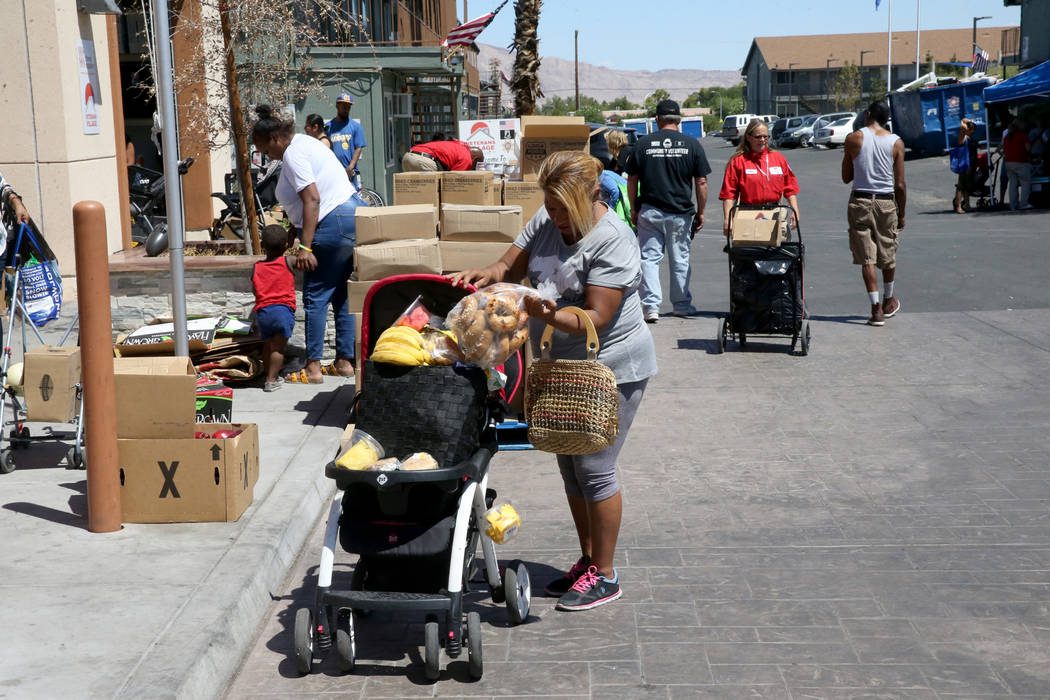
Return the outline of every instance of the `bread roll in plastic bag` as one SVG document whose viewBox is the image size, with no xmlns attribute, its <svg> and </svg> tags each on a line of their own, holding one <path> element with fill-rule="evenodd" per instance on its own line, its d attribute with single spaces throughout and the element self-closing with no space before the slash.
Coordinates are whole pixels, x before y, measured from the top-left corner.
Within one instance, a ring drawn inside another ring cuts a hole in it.
<svg viewBox="0 0 1050 700">
<path fill-rule="evenodd" d="M 525 298 L 529 296 L 541 297 L 536 291 L 524 286 L 506 283 L 498 283 L 481 289 L 463 298 L 446 316 L 446 327 L 455 333 L 465 362 L 487 369 L 494 367 L 503 363 L 524 344 L 528 337 L 528 315 L 525 309 Z"/>
</svg>

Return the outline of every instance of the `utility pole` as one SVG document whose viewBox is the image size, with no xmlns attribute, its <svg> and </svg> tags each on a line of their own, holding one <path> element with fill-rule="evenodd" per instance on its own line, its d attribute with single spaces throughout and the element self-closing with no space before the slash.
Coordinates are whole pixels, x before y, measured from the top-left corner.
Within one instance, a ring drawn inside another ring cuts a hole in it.
<svg viewBox="0 0 1050 700">
<path fill-rule="evenodd" d="M 921 0 L 916 0 L 917 9 L 916 10 L 916 25 L 915 48 L 916 53 L 915 66 L 915 80 L 918 80 L 920 76 L 920 20 Z"/>
<path fill-rule="evenodd" d="M 577 114 L 580 109 L 579 77 L 578 46 L 578 40 L 579 30 L 574 30 L 574 55 L 575 89 L 575 107 Z"/>
</svg>

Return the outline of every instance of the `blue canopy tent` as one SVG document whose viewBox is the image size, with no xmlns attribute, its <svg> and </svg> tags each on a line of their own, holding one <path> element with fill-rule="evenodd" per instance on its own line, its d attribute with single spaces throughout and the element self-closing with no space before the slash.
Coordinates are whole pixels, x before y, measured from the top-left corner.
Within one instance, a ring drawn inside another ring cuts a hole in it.
<svg viewBox="0 0 1050 700">
<path fill-rule="evenodd" d="M 984 89 L 984 100 L 986 104 L 1032 98 L 1050 98 L 1050 61 L 1046 61 L 1010 79 Z"/>
<path fill-rule="evenodd" d="M 1046 61 L 1009 79 L 984 89 L 983 94 L 985 106 L 985 123 L 990 126 L 987 113 L 989 103 L 998 103 L 1024 100 L 1030 102 L 1040 101 L 1050 99 L 1050 61 Z M 989 135 L 989 150 L 991 140 Z M 994 187 L 992 187 L 994 201 Z"/>
</svg>

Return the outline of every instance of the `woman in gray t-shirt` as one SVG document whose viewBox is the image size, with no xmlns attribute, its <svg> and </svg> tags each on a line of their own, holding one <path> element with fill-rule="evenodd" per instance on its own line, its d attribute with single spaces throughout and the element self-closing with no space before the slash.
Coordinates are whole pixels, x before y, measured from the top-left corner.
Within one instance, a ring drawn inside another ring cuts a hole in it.
<svg viewBox="0 0 1050 700">
<path fill-rule="evenodd" d="M 622 595 L 613 561 L 621 521 L 622 501 L 615 472 L 617 458 L 643 395 L 648 378 L 657 372 L 653 339 L 645 323 L 637 289 L 641 277 L 639 248 L 633 232 L 598 198 L 598 184 L 602 169 L 600 162 L 583 152 L 557 152 L 546 158 L 540 169 L 537 182 L 545 194 L 545 204 L 499 261 L 483 269 L 463 271 L 449 277 L 455 282 L 482 286 L 505 281 L 515 282 L 527 276 L 533 286 L 552 281 L 559 295 L 555 302 L 526 298 L 532 342 L 536 350 L 545 325 L 553 325 L 552 357 L 566 359 L 585 359 L 586 330 L 579 318 L 561 307 L 578 306 L 585 310 L 599 334 L 599 361 L 613 369 L 620 393 L 619 434 L 613 446 L 592 455 L 556 455 L 583 555 L 566 574 L 544 587 L 547 595 L 559 597 L 558 610 L 587 610 L 617 599 Z"/>
</svg>

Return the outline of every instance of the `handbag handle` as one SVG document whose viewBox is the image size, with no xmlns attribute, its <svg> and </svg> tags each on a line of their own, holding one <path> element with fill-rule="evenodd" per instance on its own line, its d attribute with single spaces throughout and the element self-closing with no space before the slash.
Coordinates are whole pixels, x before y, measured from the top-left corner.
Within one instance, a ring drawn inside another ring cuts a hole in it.
<svg viewBox="0 0 1050 700">
<path fill-rule="evenodd" d="M 586 327 L 587 335 L 587 346 L 588 360 L 592 361 L 596 360 L 599 347 L 597 333 L 592 321 L 582 308 L 574 306 L 563 307 L 563 310 L 568 311 L 576 315 Z M 546 360 L 550 358 L 551 341 L 554 329 L 553 325 L 547 324 L 545 329 L 541 338 L 541 357 Z"/>
</svg>

